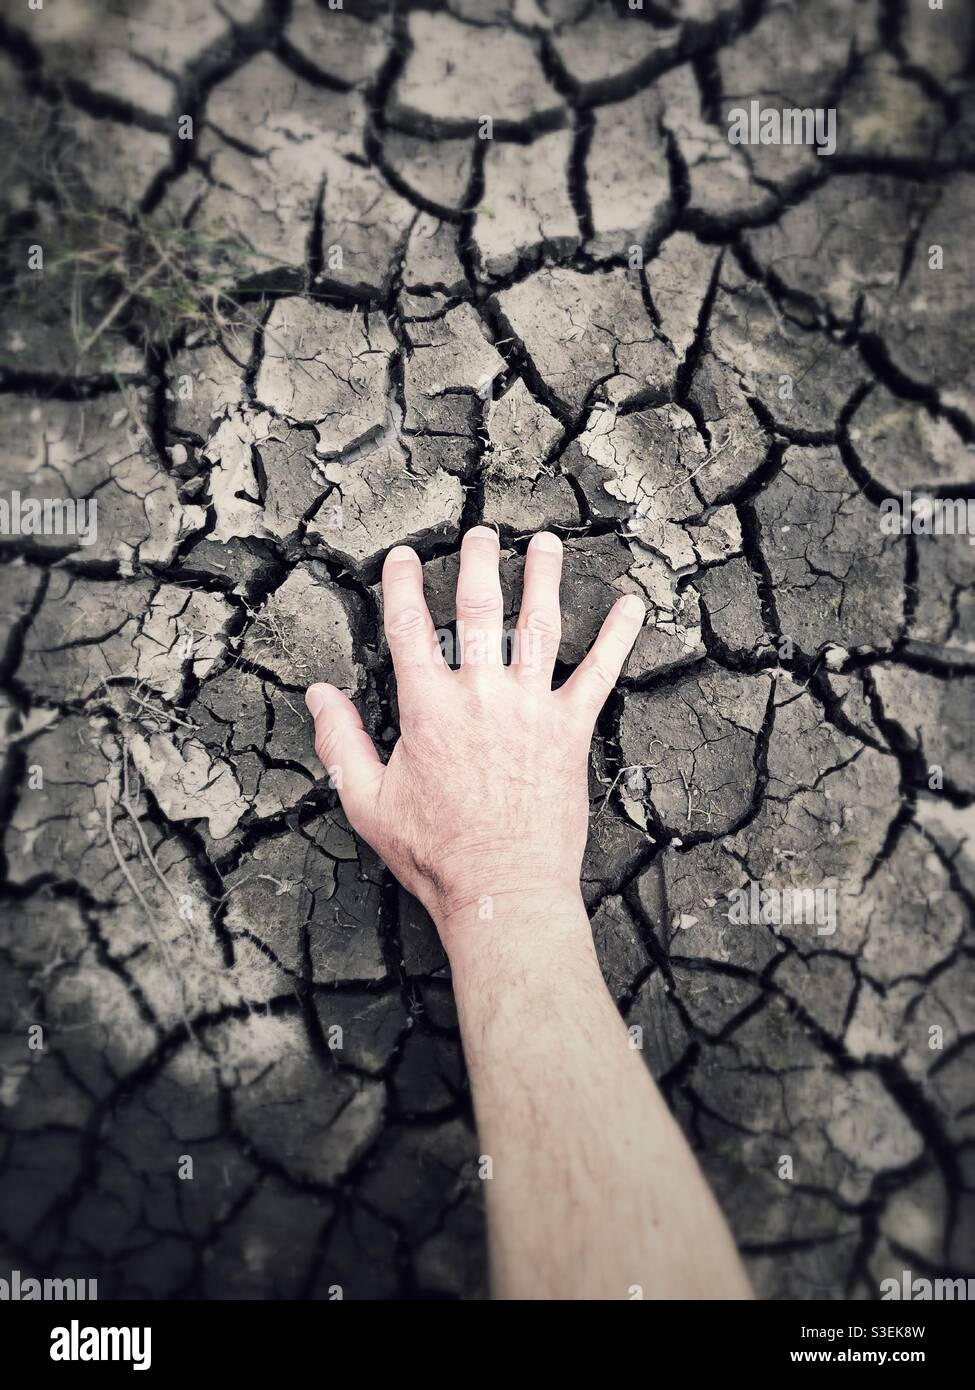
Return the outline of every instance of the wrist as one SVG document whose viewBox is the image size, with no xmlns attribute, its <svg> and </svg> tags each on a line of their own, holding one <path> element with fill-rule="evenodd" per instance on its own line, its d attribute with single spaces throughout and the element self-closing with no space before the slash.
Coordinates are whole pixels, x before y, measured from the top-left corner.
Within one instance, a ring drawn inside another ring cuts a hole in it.
<svg viewBox="0 0 975 1390">
<path fill-rule="evenodd" d="M 578 881 L 547 880 L 533 883 L 530 888 L 508 887 L 501 891 L 463 894 L 448 907 L 432 915 L 450 962 L 455 989 L 486 976 L 496 981 L 511 973 L 523 977 L 537 968 L 546 972 L 569 960 L 596 964 L 591 928 Z"/>
</svg>

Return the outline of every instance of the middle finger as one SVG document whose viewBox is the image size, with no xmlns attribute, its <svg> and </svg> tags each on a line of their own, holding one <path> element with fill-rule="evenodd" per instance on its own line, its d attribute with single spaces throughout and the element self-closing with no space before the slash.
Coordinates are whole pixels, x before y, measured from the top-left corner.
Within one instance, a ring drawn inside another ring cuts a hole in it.
<svg viewBox="0 0 975 1390">
<path fill-rule="evenodd" d="M 500 546 L 497 534 L 489 527 L 479 526 L 467 532 L 462 541 L 460 565 L 456 596 L 457 633 L 462 667 L 478 665 L 500 666 L 504 606 L 499 573 Z"/>
</svg>

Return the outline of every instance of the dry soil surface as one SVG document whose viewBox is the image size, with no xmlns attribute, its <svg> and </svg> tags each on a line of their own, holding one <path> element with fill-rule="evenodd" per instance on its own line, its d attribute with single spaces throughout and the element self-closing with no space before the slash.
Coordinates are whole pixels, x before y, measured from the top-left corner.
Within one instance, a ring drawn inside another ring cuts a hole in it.
<svg viewBox="0 0 975 1390">
<path fill-rule="evenodd" d="M 512 606 L 528 536 L 545 524 L 566 540 L 565 676 L 618 592 L 644 594 L 651 616 L 593 743 L 586 894 L 609 987 L 720 1196 L 762 1296 L 876 1297 L 879 1280 L 902 1271 L 974 1274 L 972 707 L 975 551 L 965 537 L 883 533 L 878 503 L 909 488 L 962 498 L 975 487 L 971 237 L 975 195 L 972 11 L 923 1 L 648 0 L 642 11 L 581 0 L 456 0 L 445 7 L 185 0 L 79 3 L 0 20 L 5 116 L 2 495 L 98 499 L 98 537 L 3 536 L 4 718 L 0 1220 L 5 1258 L 22 1269 L 98 1278 L 100 1296 L 480 1296 L 485 1292 L 482 1181 L 448 972 L 431 923 L 350 832 L 313 758 L 302 688 L 315 677 L 346 688 L 387 750 L 397 716 L 377 591 L 382 554 L 401 540 L 419 549 L 436 622 L 448 628 L 460 532 L 480 520 L 499 527 Z M 837 151 L 729 144 L 727 110 L 751 102 L 837 110 Z M 731 922 L 728 894 L 749 882 L 835 891 L 835 931 Z"/>
</svg>

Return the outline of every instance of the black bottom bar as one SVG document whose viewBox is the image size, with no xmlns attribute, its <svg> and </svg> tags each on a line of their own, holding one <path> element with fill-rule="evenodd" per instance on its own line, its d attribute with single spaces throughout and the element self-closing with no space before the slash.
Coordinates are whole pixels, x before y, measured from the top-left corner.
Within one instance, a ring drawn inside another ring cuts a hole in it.
<svg viewBox="0 0 975 1390">
<path fill-rule="evenodd" d="M 261 1373 L 277 1376 L 316 1363 L 324 1379 L 354 1356 L 373 1375 L 384 1355 L 405 1371 L 411 1346 L 418 1357 L 426 1332 L 411 1309 L 404 1337 L 396 1334 L 402 1307 L 375 1303 L 133 1302 L 68 1303 L 0 1302 L 0 1323 L 5 1365 L 17 1364 L 22 1376 L 36 1370 L 66 1381 L 82 1372 L 153 1375 L 172 1384 L 178 1375 L 220 1372 L 245 1375 L 249 1384 Z M 627 1346 L 627 1371 L 652 1373 L 662 1350 L 696 1377 L 711 1368 L 732 1375 L 758 1369 L 781 1373 L 804 1367 L 881 1367 L 889 1371 L 951 1369 L 961 1360 L 963 1333 L 972 1326 L 967 1302 L 890 1302 L 884 1303 L 653 1303 L 582 1314 L 593 1335 L 614 1337 L 610 1343 L 586 1343 L 590 1351 L 606 1345 L 608 1373 L 617 1362 L 608 1348 Z M 529 1324 L 525 1306 L 492 1305 L 452 1313 L 440 1303 L 433 1333 L 445 1358 L 458 1329 L 471 1338 L 480 1382 L 490 1372 L 492 1356 L 497 1356 L 499 1374 L 510 1374 L 513 1346 L 505 1332 L 528 1337 L 549 1364 L 563 1352 L 578 1354 L 581 1310 L 573 1305 L 564 1337 L 558 1328 L 567 1308 L 531 1306 Z M 642 1365 L 631 1357 L 636 1344 L 645 1347 Z M 442 1363 L 438 1369 L 453 1376 L 463 1368 Z M 637 1332 L 647 1340 L 639 1344 L 629 1340 Z"/>
</svg>

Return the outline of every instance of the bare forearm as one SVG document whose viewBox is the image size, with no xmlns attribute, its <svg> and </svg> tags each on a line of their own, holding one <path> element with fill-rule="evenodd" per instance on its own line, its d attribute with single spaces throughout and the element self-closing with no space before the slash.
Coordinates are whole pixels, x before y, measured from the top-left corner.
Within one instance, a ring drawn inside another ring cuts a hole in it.
<svg viewBox="0 0 975 1390">
<path fill-rule="evenodd" d="M 692 1154 L 652 1080 L 640 1053 L 630 1048 L 627 1032 L 601 977 L 586 913 L 579 894 L 563 890 L 527 901 L 494 900 L 494 916 L 484 921 L 472 906 L 465 920 L 445 924 L 467 1062 L 472 1084 L 482 1154 L 492 1159 L 487 1194 L 494 1291 L 507 1298 L 633 1298 L 694 1298 L 751 1296 L 728 1230 Z"/>
</svg>

